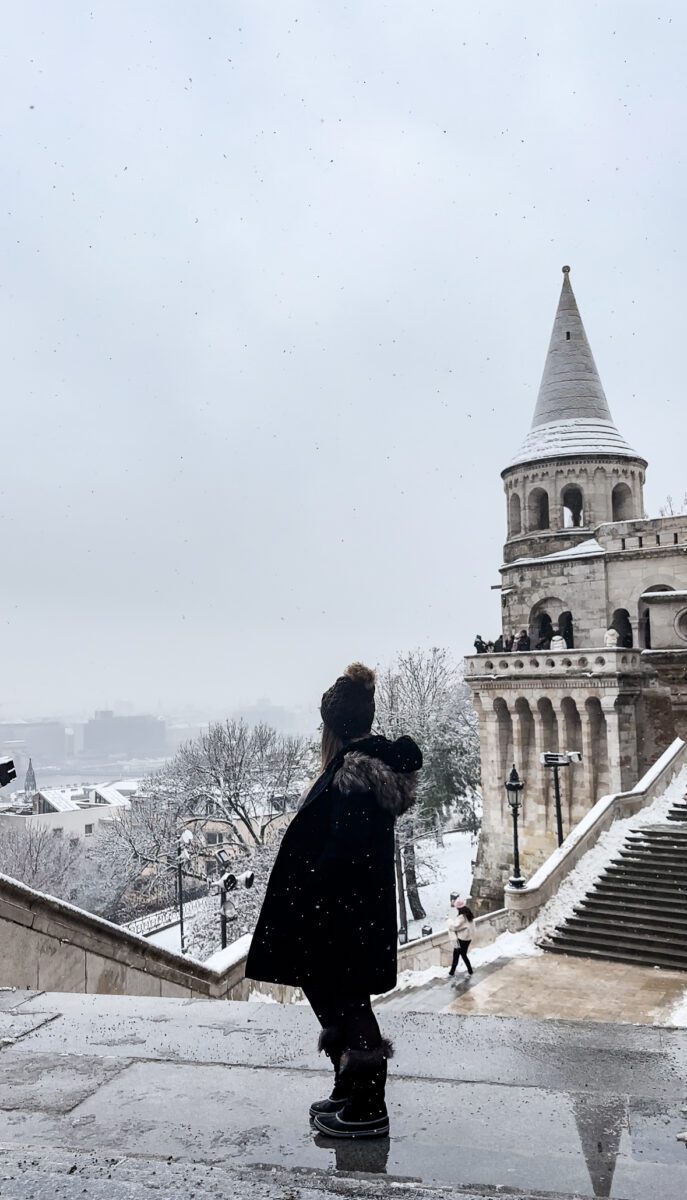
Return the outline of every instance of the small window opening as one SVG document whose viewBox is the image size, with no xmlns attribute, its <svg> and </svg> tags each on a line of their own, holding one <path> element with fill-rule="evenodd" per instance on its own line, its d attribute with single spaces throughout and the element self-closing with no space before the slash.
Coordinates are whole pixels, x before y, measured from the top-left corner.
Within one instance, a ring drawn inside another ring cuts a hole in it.
<svg viewBox="0 0 687 1200">
<path fill-rule="evenodd" d="M 638 547 L 641 548 L 643 547 L 643 538 L 642 536 L 638 536 Z"/>
<path fill-rule="evenodd" d="M 656 544 L 660 546 L 661 542 L 660 534 L 656 534 Z"/>
<path fill-rule="evenodd" d="M 678 543 L 678 533 L 674 533 L 673 536 L 673 542 L 676 546 Z"/>
<path fill-rule="evenodd" d="M 571 338 L 571 335 L 569 331 L 566 331 L 566 339 L 568 342 Z"/>
<path fill-rule="evenodd" d="M 621 549 L 624 550 L 626 549 L 626 541 L 625 537 L 621 537 Z"/>
</svg>

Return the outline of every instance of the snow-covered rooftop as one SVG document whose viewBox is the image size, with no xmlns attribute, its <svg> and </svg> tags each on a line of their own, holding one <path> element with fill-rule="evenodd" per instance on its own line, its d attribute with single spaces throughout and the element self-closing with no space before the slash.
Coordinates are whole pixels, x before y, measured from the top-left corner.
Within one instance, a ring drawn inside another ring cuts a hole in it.
<svg viewBox="0 0 687 1200">
<path fill-rule="evenodd" d="M 569 267 L 563 267 L 564 279 L 530 431 L 510 466 L 543 458 L 592 454 L 609 454 L 645 461 L 628 444 L 615 427 L 569 279 Z"/>
<path fill-rule="evenodd" d="M 644 462 L 641 456 L 631 448 L 618 431 L 612 420 L 586 417 L 570 417 L 534 427 L 530 430 L 510 466 L 516 465 L 527 461 L 558 457 L 570 457 L 589 454 L 628 457 Z"/>
</svg>

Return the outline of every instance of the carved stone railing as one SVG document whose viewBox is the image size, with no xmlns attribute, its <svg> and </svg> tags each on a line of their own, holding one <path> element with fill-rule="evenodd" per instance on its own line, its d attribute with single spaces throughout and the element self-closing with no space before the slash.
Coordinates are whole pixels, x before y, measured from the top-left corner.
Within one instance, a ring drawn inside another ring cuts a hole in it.
<svg viewBox="0 0 687 1200">
<path fill-rule="evenodd" d="M 536 675 L 542 677 L 568 676 L 572 673 L 592 675 L 627 673 L 638 673 L 641 668 L 641 652 L 637 649 L 582 648 L 577 650 L 555 651 L 536 651 L 470 655 L 465 658 L 467 682 L 475 682 L 478 678 L 517 677 L 523 675 Z"/>
</svg>

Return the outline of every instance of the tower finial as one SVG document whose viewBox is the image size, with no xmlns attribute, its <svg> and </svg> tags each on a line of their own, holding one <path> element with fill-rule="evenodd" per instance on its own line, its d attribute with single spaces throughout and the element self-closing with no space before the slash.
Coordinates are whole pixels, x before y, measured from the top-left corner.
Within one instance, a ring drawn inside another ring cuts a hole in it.
<svg viewBox="0 0 687 1200">
<path fill-rule="evenodd" d="M 570 269 L 571 269 L 569 265 L 564 265 L 562 268 L 562 272 L 566 275 L 570 273 Z"/>
</svg>

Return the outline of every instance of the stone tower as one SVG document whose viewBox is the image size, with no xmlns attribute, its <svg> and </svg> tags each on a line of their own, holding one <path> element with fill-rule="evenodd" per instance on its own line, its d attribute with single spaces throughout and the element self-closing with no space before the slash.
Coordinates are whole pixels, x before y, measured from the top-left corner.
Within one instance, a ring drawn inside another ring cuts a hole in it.
<svg viewBox="0 0 687 1200">
<path fill-rule="evenodd" d="M 473 894 L 481 909 L 499 906 L 512 864 L 511 824 L 503 781 L 514 762 L 525 781 L 521 827 L 523 871 L 533 871 L 556 846 L 551 776 L 538 763 L 542 751 L 582 751 L 582 764 L 563 771 L 564 830 L 569 831 L 602 794 L 630 788 L 677 732 L 687 736 L 687 516 L 646 520 L 643 501 L 646 460 L 624 440 L 613 420 L 570 283 L 568 266 L 563 268 L 563 284 L 531 427 L 515 457 L 503 471 L 507 529 L 501 587 L 503 636 L 527 632 L 529 651 L 474 655 L 466 659 L 466 675 L 480 719 L 484 816 Z M 549 649 L 555 628 L 564 637 L 566 649 Z"/>
</svg>

